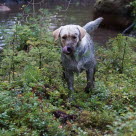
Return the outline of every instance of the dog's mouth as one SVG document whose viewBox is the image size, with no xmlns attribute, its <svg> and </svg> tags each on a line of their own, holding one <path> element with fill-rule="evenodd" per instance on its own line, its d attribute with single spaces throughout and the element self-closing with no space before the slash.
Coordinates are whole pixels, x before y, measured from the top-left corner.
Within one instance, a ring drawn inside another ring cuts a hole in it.
<svg viewBox="0 0 136 136">
<path fill-rule="evenodd" d="M 74 49 L 72 48 L 74 47 L 69 46 L 65 46 L 64 48 L 63 46 L 62 52 L 68 55 L 72 54 Z"/>
</svg>

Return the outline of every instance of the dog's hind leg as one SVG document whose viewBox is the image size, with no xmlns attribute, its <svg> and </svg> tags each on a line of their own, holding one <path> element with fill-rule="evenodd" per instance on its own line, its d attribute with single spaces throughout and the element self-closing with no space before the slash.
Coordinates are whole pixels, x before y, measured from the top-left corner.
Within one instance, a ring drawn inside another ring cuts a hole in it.
<svg viewBox="0 0 136 136">
<path fill-rule="evenodd" d="M 87 84 L 85 88 L 85 92 L 88 93 L 91 91 L 92 91 L 92 90 L 94 87 L 94 80 L 95 68 L 94 69 L 90 69 L 86 71 L 87 79 Z"/>
</svg>

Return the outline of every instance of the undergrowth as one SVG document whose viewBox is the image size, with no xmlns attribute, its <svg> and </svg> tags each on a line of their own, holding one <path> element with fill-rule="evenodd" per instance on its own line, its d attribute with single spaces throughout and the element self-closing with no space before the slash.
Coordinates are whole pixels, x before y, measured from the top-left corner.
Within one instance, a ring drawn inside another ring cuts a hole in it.
<svg viewBox="0 0 136 136">
<path fill-rule="evenodd" d="M 60 57 L 60 48 L 58 44 L 54 43 L 51 35 L 48 30 L 44 25 L 48 22 L 44 21 L 45 14 L 42 11 L 42 20 L 41 22 L 40 17 L 36 18 L 32 18 L 25 24 L 16 24 L 13 29 L 14 33 L 11 37 L 7 39 L 7 45 L 1 54 L 0 85 L 0 135 L 3 136 L 46 136 L 76 136 L 74 135 L 83 136 L 89 136 L 116 135 L 121 136 L 136 135 L 136 110 L 135 106 L 136 94 L 136 85 L 135 87 L 136 80 L 135 76 L 136 72 L 135 59 L 135 51 L 133 50 L 136 40 L 136 39 L 120 35 L 114 38 L 109 40 L 105 47 L 101 47 L 96 45 L 97 67 L 95 86 L 94 90 L 88 94 L 83 91 L 86 83 L 85 72 L 75 76 L 75 87 L 74 100 L 70 102 L 69 99 L 69 92 L 62 77 L 62 69 Z"/>
</svg>

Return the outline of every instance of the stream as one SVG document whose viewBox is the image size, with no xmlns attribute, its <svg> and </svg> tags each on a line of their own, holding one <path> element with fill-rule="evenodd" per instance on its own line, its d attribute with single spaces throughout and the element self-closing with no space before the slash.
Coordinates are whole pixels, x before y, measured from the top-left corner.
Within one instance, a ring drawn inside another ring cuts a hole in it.
<svg viewBox="0 0 136 136">
<path fill-rule="evenodd" d="M 81 3 L 83 2 L 77 3 L 59 3 L 53 0 L 50 1 L 48 0 L 48 2 L 44 3 L 42 3 L 42 8 L 50 9 L 48 10 L 52 13 L 50 25 L 50 31 L 52 31 L 59 27 L 63 25 L 70 24 L 77 24 L 82 26 L 84 25 L 95 18 L 93 6 L 94 2 L 94 0 L 90 0 L 93 2 L 85 3 Z M 1 11 L 0 9 L 0 47 L 1 47 L 5 46 L 5 43 L 2 28 L 4 28 L 4 32 L 9 33 L 7 34 L 12 34 L 11 30 L 13 26 L 16 22 L 18 13 L 21 13 L 21 9 L 20 11 L 22 5 L 21 4 L 17 4 L 15 1 L 13 1 L 9 3 L 6 3 L 6 6 L 10 8 L 10 11 Z M 95 42 L 101 44 L 105 44 L 108 40 L 108 39 L 116 36 L 117 34 L 121 32 L 121 30 L 117 29 L 112 29 L 100 26 L 96 31 L 92 33 L 92 36 Z M 56 9 L 54 8 L 57 6 L 61 7 L 61 8 L 60 12 L 55 12 Z M 37 4 L 36 8 L 38 9 L 40 5 L 38 6 Z"/>
</svg>

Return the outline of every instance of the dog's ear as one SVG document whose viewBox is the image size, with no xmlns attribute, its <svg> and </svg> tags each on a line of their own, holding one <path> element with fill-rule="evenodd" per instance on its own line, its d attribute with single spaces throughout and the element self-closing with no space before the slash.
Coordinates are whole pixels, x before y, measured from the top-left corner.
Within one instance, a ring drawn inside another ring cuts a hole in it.
<svg viewBox="0 0 136 136">
<path fill-rule="evenodd" d="M 86 30 L 80 26 L 77 27 L 80 32 L 80 41 L 86 34 Z"/>
<path fill-rule="evenodd" d="M 60 32 L 62 28 L 61 26 L 60 28 L 59 28 L 54 31 L 53 30 L 53 34 L 55 41 L 58 40 Z"/>
</svg>

